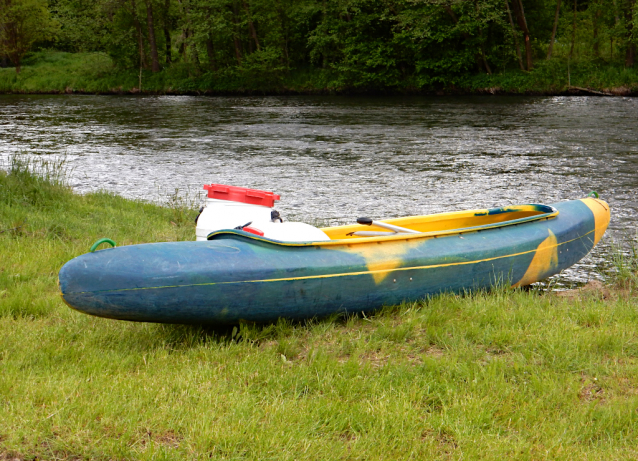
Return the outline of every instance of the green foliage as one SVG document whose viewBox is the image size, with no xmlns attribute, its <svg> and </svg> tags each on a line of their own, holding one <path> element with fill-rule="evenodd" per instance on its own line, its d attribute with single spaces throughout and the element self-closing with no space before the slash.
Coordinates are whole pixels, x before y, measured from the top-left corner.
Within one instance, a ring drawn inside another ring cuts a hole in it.
<svg viewBox="0 0 638 461">
<path fill-rule="evenodd" d="M 609 267 L 606 274 L 608 281 L 614 284 L 625 287 L 638 287 L 638 233 L 632 241 L 622 243 L 614 242 L 612 244 Z"/>
<path fill-rule="evenodd" d="M 60 51 L 75 52 L 104 51 L 111 40 L 110 32 L 112 21 L 108 9 L 98 9 L 104 2 L 92 0 L 66 0 L 50 2 L 52 13 L 61 26 L 55 45 Z"/>
<path fill-rule="evenodd" d="M 10 158 L 8 172 L 0 171 L 0 202 L 9 207 L 26 207 L 30 206 L 41 207 L 56 203 L 59 198 L 71 193 L 70 189 L 65 186 L 66 175 L 67 171 L 64 159 L 57 159 L 35 158 L 24 155 L 15 155 Z"/>
<path fill-rule="evenodd" d="M 412 76 L 407 76 L 404 82 L 385 87 L 378 81 L 368 82 L 367 86 L 354 86 L 354 82 L 347 83 L 343 74 L 331 69 L 301 68 L 279 73 L 260 73 L 257 69 L 250 73 L 233 68 L 220 69 L 216 72 L 198 70 L 194 64 L 178 62 L 158 73 L 142 71 L 143 91 L 162 94 L 181 93 L 202 94 L 251 93 L 276 93 L 287 92 L 308 93 L 371 90 L 384 91 L 389 89 L 398 92 L 419 90 Z M 11 69 L 0 69 L 0 92 L 15 93 L 30 92 L 47 93 L 136 93 L 139 82 L 139 71 L 117 68 L 105 53 L 67 53 L 46 51 L 26 55 L 23 71 L 18 75 Z M 423 89 L 427 91 L 441 87 L 451 92 L 483 93 L 488 92 L 563 94 L 568 86 L 568 60 L 563 58 L 555 58 L 548 61 L 540 61 L 531 72 L 510 69 L 489 75 L 484 73 L 469 74 L 457 73 L 451 81 L 440 77 L 427 79 L 423 76 Z M 575 63 L 570 62 L 571 85 L 604 91 L 615 88 L 624 92 L 638 92 L 638 68 L 628 69 L 619 64 L 614 65 L 606 64 L 594 59 L 590 60 L 583 59 Z"/>
<path fill-rule="evenodd" d="M 524 81 L 525 89 L 549 88 L 552 92 L 588 79 L 578 71 L 601 75 L 606 68 L 616 75 L 623 66 L 631 70 L 623 85 L 633 87 L 636 81 L 632 72 L 638 40 L 634 25 L 638 20 L 636 3 L 628 0 L 596 0 L 578 3 L 575 13 L 571 3 L 561 3 L 551 60 L 545 60 L 551 43 L 557 0 L 488 0 L 440 2 L 436 1 L 396 0 L 381 2 L 373 0 L 97 0 L 55 0 L 49 7 L 60 27 L 57 44 L 47 42 L 44 27 L 38 40 L 65 51 L 106 53 L 117 67 L 110 84 L 97 91 L 112 89 L 155 91 L 285 91 L 292 85 L 332 91 L 423 91 L 452 90 L 474 86 L 480 81 L 501 81 L 500 75 L 513 76 L 521 63 L 526 61 L 525 35 L 521 24 L 528 24 L 533 67 L 542 69 L 528 77 L 517 75 L 516 79 Z M 44 0 L 1 0 L 25 5 Z M 572 68 L 566 80 L 567 59 Z M 99 86 L 88 82 L 84 88 Z"/>
<path fill-rule="evenodd" d="M 15 64 L 16 72 L 19 73 L 22 58 L 30 49 L 34 42 L 49 40 L 54 37 L 60 25 L 51 17 L 46 0 L 0 0 L 0 55 L 8 56 Z"/>
<path fill-rule="evenodd" d="M 115 71 L 113 61 L 105 53 L 83 53 L 49 52 L 42 51 L 26 55 L 22 72 L 18 75 L 11 69 L 0 69 L 0 92 L 53 92 L 78 91 L 100 92 L 117 91 L 118 87 L 125 85 L 130 88 L 136 84 L 137 80 L 131 75 L 131 83 L 127 83 L 127 76 Z"/>
</svg>

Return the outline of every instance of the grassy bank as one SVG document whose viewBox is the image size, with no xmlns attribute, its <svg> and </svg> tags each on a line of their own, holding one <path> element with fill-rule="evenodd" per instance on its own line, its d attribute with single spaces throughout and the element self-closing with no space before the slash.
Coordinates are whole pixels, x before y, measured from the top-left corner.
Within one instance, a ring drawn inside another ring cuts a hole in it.
<svg viewBox="0 0 638 461">
<path fill-rule="evenodd" d="M 142 93 L 165 94 L 300 94 L 384 92 L 439 94 L 587 94 L 587 89 L 616 95 L 638 95 L 638 68 L 626 69 L 620 65 L 591 60 L 569 63 L 560 59 L 539 62 L 531 73 L 515 70 L 490 75 L 484 74 L 455 77 L 454 83 L 434 88 L 420 88 L 407 80 L 404 87 L 382 88 L 352 87 L 343 82 L 334 72 L 320 69 L 297 70 L 283 75 L 239 74 L 230 70 L 216 73 L 206 72 L 188 64 L 178 63 L 158 73 L 147 71 L 141 72 Z M 22 73 L 16 74 L 13 68 L 0 69 L 0 93 L 66 93 L 121 94 L 140 93 L 140 72 L 133 70 L 122 70 L 115 67 L 107 55 L 99 53 L 68 53 L 48 51 L 30 54 L 23 62 Z"/>
<path fill-rule="evenodd" d="M 466 296 L 445 295 L 414 304 L 388 308 L 371 317 L 356 316 L 297 324 L 285 322 L 217 331 L 198 327 L 129 323 L 89 317 L 66 308 L 57 294 L 56 273 L 65 261 L 84 252 L 100 237 L 109 236 L 121 245 L 152 241 L 192 239 L 194 213 L 178 204 L 168 208 L 127 200 L 104 192 L 78 196 L 63 185 L 64 165 L 48 162 L 30 163 L 17 157 L 0 177 L 0 454 L 0 459 L 455 459 L 627 459 L 638 457 L 638 365 L 636 260 L 630 256 L 618 261 L 620 285 L 561 296 L 533 291 L 503 290 Z"/>
</svg>

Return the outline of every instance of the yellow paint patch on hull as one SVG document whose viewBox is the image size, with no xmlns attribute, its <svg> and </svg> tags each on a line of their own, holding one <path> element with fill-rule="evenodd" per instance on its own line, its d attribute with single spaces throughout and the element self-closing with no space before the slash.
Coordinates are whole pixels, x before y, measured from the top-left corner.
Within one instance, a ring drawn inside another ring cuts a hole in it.
<svg viewBox="0 0 638 461">
<path fill-rule="evenodd" d="M 391 242 L 379 244 L 365 245 L 356 245 L 346 250 L 347 252 L 356 254 L 364 258 L 368 271 L 370 271 L 376 284 L 379 284 L 385 280 L 391 271 L 399 267 L 403 262 L 405 257 L 411 252 L 413 248 L 419 245 L 418 241 L 402 241 L 398 242 Z M 339 250 L 344 251 L 341 247 Z"/>
<path fill-rule="evenodd" d="M 549 229 L 549 236 L 539 245 L 533 258 L 527 270 L 523 276 L 513 287 L 525 286 L 543 279 L 558 266 L 558 245 L 556 237 Z"/>
<path fill-rule="evenodd" d="M 610 222 L 610 209 L 608 204 L 601 200 L 593 198 L 580 199 L 593 213 L 595 222 L 595 229 L 594 246 L 598 243 L 604 234 Z"/>
<path fill-rule="evenodd" d="M 401 264 L 401 260 L 392 260 L 394 261 L 389 261 L 377 263 L 368 263 L 367 267 L 369 271 L 376 271 L 372 273 L 374 280 L 377 285 L 383 281 L 387 277 L 391 270 L 396 269 Z"/>
</svg>

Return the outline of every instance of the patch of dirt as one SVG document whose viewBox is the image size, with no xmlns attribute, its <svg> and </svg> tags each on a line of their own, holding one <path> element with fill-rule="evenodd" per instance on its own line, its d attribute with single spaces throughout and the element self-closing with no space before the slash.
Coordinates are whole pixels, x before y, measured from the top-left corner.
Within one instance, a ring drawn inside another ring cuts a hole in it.
<svg viewBox="0 0 638 461">
<path fill-rule="evenodd" d="M 356 434 L 348 430 L 348 431 L 343 432 L 338 436 L 340 440 L 349 443 L 356 441 L 358 437 L 357 436 Z"/>
<path fill-rule="evenodd" d="M 589 401 L 599 400 L 599 401 L 603 400 L 604 392 L 602 388 L 596 383 L 590 383 L 582 388 L 579 392 L 579 398 L 584 401 L 591 402 Z"/>
<path fill-rule="evenodd" d="M 159 434 L 153 434 L 152 438 L 155 442 L 168 447 L 174 448 L 178 447 L 182 439 L 182 438 L 172 430 L 167 431 Z"/>
<path fill-rule="evenodd" d="M 510 353 L 510 351 L 509 350 L 498 347 L 489 347 L 485 349 L 486 353 L 492 356 L 500 356 L 505 355 Z"/>
<path fill-rule="evenodd" d="M 615 297 L 611 290 L 600 281 L 595 280 L 589 282 L 582 287 L 576 289 L 557 292 L 556 296 L 573 300 L 577 298 L 590 296 L 599 297 L 605 300 L 610 300 L 615 299 Z"/>
<path fill-rule="evenodd" d="M 458 448 L 458 444 L 453 434 L 445 430 L 437 431 L 431 429 L 427 429 L 422 432 L 421 437 L 422 441 L 432 440 L 432 439 L 436 440 L 445 452 L 447 453 Z"/>
<path fill-rule="evenodd" d="M 622 395 L 633 396 L 638 395 L 638 386 L 632 381 L 627 378 L 619 378 L 617 381 L 619 385 L 619 390 Z"/>
<path fill-rule="evenodd" d="M 0 461 L 24 461 L 25 459 L 23 456 L 15 452 L 3 452 L 5 453 L 0 453 Z"/>
<path fill-rule="evenodd" d="M 439 347 L 432 345 L 434 346 L 430 346 L 427 350 L 425 354 L 431 357 L 439 358 L 443 356 L 444 356 L 445 352 L 443 349 L 437 348 Z"/>
<path fill-rule="evenodd" d="M 372 367 L 377 368 L 382 367 L 386 365 L 391 355 L 383 355 L 378 352 L 366 352 L 359 357 L 360 364 L 366 363 L 370 363 Z"/>
<path fill-rule="evenodd" d="M 258 346 L 262 349 L 268 349 L 274 347 L 278 345 L 278 342 L 274 340 L 265 340 L 263 341 L 259 341 L 259 342 Z"/>
<path fill-rule="evenodd" d="M 580 400 L 587 402 L 596 401 L 604 401 L 604 391 L 602 387 L 598 384 L 597 378 L 590 378 L 582 374 L 581 381 L 584 384 L 578 394 Z"/>
<path fill-rule="evenodd" d="M 623 86 L 619 87 L 612 88 L 606 89 L 604 89 L 604 91 L 613 95 L 618 96 L 629 96 L 633 94 L 633 92 L 631 88 L 626 86 Z"/>
<path fill-rule="evenodd" d="M 170 448 L 177 448 L 181 442 L 182 438 L 172 430 L 169 430 L 157 433 L 148 430 L 144 435 L 139 442 L 142 446 L 146 446 L 151 440 L 154 443 Z"/>
</svg>

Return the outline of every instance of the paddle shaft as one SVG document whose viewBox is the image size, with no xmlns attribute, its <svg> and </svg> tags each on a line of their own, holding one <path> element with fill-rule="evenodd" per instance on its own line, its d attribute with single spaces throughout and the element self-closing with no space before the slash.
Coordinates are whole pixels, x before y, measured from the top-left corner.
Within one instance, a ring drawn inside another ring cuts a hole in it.
<svg viewBox="0 0 638 461">
<path fill-rule="evenodd" d="M 410 229 L 405 228 L 382 222 L 377 221 L 373 221 L 372 220 L 371 225 L 378 227 L 387 229 L 397 233 L 415 233 L 413 234 L 420 233 L 420 232 Z"/>
</svg>

